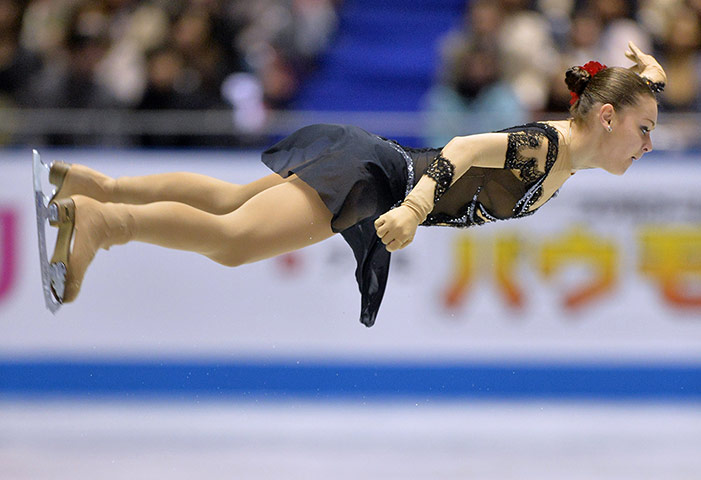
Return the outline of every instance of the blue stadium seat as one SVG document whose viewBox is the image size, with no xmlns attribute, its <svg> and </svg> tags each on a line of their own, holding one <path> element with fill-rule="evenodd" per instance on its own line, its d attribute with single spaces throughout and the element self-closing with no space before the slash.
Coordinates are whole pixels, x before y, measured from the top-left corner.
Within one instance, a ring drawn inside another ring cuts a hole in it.
<svg viewBox="0 0 701 480">
<path fill-rule="evenodd" d="M 466 0 L 346 0 L 341 7 L 339 31 L 330 49 L 321 61 L 319 68 L 305 82 L 293 107 L 303 110 L 400 111 L 418 111 L 422 98 L 433 81 L 438 64 L 438 40 L 447 32 L 461 23 Z"/>
</svg>

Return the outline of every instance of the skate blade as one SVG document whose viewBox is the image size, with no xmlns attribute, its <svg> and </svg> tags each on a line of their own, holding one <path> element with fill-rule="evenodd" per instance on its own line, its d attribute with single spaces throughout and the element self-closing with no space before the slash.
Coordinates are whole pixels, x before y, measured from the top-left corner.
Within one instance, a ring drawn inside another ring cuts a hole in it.
<svg viewBox="0 0 701 480">
<path fill-rule="evenodd" d="M 58 212 L 55 206 L 49 207 L 48 203 L 49 199 L 42 190 L 41 175 L 50 170 L 50 165 L 43 163 L 37 150 L 33 150 L 33 179 L 37 224 L 38 244 L 43 291 L 47 309 L 54 314 L 61 307 L 65 286 L 65 267 L 62 263 L 53 265 L 49 263 L 46 242 L 46 233 L 45 229 L 50 219 L 58 220 Z"/>
</svg>

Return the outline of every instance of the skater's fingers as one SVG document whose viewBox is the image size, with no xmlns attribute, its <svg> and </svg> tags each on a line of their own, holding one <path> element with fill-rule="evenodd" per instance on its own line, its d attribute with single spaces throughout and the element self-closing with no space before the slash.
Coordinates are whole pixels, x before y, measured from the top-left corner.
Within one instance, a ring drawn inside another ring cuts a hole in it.
<svg viewBox="0 0 701 480">
<path fill-rule="evenodd" d="M 631 51 L 635 57 L 635 59 L 639 64 L 643 66 L 651 63 L 656 62 L 653 56 L 645 53 L 632 43 L 634 42 L 629 42 L 629 47 Z"/>
<path fill-rule="evenodd" d="M 395 239 L 386 245 L 387 252 L 393 252 L 402 248 L 402 245 L 400 241 L 396 239 Z"/>
<path fill-rule="evenodd" d="M 403 249 L 411 243 L 413 239 L 408 239 L 410 240 L 405 240 L 403 241 L 397 240 L 398 246 L 395 250 L 399 250 Z"/>
<path fill-rule="evenodd" d="M 380 237 L 383 244 L 388 245 L 392 241 L 394 240 L 394 236 L 388 233 Z"/>
<path fill-rule="evenodd" d="M 628 45 L 628 50 L 634 54 L 636 54 L 640 51 L 634 43 L 635 42 L 629 41 L 627 47 Z"/>
<path fill-rule="evenodd" d="M 631 41 L 629 41 L 628 44 L 628 48 L 636 55 L 641 56 L 645 54 Z"/>
<path fill-rule="evenodd" d="M 387 244 L 393 240 L 396 236 L 395 232 L 386 224 L 377 230 L 377 235 L 381 240 L 385 244 Z"/>
<path fill-rule="evenodd" d="M 382 238 L 386 234 L 389 229 L 389 226 L 386 217 L 387 213 L 375 220 L 374 224 L 378 237 Z"/>
</svg>

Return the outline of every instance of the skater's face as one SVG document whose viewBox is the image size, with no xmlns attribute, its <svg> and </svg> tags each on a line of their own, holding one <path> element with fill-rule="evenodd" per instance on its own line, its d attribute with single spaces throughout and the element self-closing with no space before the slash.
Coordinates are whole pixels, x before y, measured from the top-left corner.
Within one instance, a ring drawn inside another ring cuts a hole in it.
<svg viewBox="0 0 701 480">
<path fill-rule="evenodd" d="M 601 163 L 600 167 L 609 172 L 620 176 L 631 166 L 633 162 L 639 160 L 646 153 L 652 150 L 651 132 L 657 124 L 658 109 L 656 100 L 649 96 L 644 96 L 636 103 L 616 110 L 610 105 L 601 106 L 597 120 L 603 136 Z"/>
</svg>

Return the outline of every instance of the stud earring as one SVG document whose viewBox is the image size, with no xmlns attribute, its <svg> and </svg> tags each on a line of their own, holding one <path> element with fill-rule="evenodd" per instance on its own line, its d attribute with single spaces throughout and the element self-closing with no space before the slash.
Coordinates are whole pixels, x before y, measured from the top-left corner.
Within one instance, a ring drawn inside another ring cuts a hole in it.
<svg viewBox="0 0 701 480">
<path fill-rule="evenodd" d="M 611 125 L 608 125 L 607 130 L 610 134 L 612 132 L 612 128 Z"/>
</svg>

